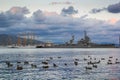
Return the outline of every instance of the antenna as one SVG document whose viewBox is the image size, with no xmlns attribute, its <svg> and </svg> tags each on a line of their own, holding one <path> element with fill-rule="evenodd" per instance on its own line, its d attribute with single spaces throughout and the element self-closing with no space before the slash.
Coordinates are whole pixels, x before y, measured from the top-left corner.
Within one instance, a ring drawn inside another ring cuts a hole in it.
<svg viewBox="0 0 120 80">
<path fill-rule="evenodd" d="M 119 49 L 120 47 L 120 34 L 119 36 Z"/>
<path fill-rule="evenodd" d="M 87 34 L 87 33 L 88 32 L 84 31 L 84 35 L 86 38 Z"/>
<path fill-rule="evenodd" d="M 26 46 L 27 38 L 26 40 L 27 37 L 26 32 L 23 32 L 23 38 L 24 36 L 23 41 L 23 46 Z"/>
<path fill-rule="evenodd" d="M 11 45 L 12 43 L 10 35 L 8 38 L 8 45 Z"/>
<path fill-rule="evenodd" d="M 16 37 L 18 37 L 17 44 L 19 47 L 21 44 L 20 34 L 18 32 L 18 36 Z"/>
</svg>

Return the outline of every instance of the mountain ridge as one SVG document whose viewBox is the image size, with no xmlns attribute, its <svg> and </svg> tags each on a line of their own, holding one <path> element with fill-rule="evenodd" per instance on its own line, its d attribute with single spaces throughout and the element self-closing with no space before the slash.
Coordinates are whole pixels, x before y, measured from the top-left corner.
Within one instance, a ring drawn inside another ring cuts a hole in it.
<svg viewBox="0 0 120 80">
<path fill-rule="evenodd" d="M 0 45 L 8 45 L 17 44 L 18 40 L 18 38 L 16 35 L 2 34 L 0 34 Z M 26 39 L 26 45 L 33 44 L 31 45 L 39 44 L 43 44 L 45 42 L 37 40 L 32 40 L 32 44 L 30 41 L 32 39 Z M 22 44 L 23 44 L 24 38 L 21 38 L 20 36 L 19 40 L 20 39 Z"/>
</svg>

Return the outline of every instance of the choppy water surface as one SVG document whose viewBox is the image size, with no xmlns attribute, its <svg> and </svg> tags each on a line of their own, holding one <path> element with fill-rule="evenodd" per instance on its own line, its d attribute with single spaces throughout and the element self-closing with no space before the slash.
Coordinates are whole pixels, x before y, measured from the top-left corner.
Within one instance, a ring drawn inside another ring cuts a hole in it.
<svg viewBox="0 0 120 80">
<path fill-rule="evenodd" d="M 53 48 L 55 49 L 0 49 L 0 80 L 120 80 L 120 49 L 78 49 L 57 49 Z M 17 69 L 18 65 L 20 68 Z"/>
</svg>

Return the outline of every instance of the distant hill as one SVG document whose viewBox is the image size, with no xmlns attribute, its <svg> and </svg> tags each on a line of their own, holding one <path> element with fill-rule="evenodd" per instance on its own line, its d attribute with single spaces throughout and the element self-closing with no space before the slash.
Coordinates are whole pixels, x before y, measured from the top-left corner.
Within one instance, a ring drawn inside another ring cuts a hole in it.
<svg viewBox="0 0 120 80">
<path fill-rule="evenodd" d="M 6 45 L 17 44 L 18 40 L 18 37 L 14 35 L 2 34 L 0 34 L 0 45 Z M 40 44 L 44 43 L 44 42 L 36 40 L 32 40 L 32 43 L 30 39 L 26 39 L 26 45 L 31 44 Z M 24 39 L 22 38 L 20 38 L 21 44 L 23 44 Z"/>
</svg>

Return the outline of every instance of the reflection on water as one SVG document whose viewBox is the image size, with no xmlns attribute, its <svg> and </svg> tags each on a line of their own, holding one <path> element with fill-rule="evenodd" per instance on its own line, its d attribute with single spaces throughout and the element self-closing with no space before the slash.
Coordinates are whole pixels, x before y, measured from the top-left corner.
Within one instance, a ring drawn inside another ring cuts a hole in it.
<svg viewBox="0 0 120 80">
<path fill-rule="evenodd" d="M 55 49 L 0 49 L 0 80 L 120 80 L 120 50 L 118 49 L 57 49 L 53 48 Z"/>
</svg>

